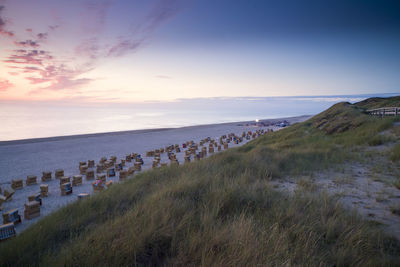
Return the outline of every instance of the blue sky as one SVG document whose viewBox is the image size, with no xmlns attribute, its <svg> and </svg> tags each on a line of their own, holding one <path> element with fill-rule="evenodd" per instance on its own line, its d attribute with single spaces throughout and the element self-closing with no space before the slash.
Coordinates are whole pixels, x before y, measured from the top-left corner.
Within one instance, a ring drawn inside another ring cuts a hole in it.
<svg viewBox="0 0 400 267">
<path fill-rule="evenodd" d="M 70 1 L 51 0 L 0 0 L 0 100 L 42 101 L 47 100 L 89 102 L 125 102 L 168 101 L 181 98 L 231 97 L 252 96 L 262 97 L 275 96 L 394 93 L 400 92 L 400 51 L 400 1 L 331 1 L 292 0 L 236 1 L 219 0 L 213 1 L 173 1 L 74 0 Z"/>
</svg>

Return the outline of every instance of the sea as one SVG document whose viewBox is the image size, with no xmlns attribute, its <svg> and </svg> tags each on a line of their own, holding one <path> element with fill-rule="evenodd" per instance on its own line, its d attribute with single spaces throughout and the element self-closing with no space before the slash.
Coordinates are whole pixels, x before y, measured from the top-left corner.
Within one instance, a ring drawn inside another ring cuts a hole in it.
<svg viewBox="0 0 400 267">
<path fill-rule="evenodd" d="M 316 96 L 274 97 L 226 97 L 178 99 L 172 101 L 131 103 L 75 103 L 58 101 L 54 102 L 6 101 L 0 101 L 0 141 L 4 141 L 87 134 L 161 128 L 173 128 L 187 126 L 230 122 L 249 121 L 317 114 L 336 103 L 344 101 L 352 103 L 360 101 L 370 97 L 387 97 L 397 95 L 393 93 L 384 93 L 380 94 L 346 95 Z"/>
</svg>

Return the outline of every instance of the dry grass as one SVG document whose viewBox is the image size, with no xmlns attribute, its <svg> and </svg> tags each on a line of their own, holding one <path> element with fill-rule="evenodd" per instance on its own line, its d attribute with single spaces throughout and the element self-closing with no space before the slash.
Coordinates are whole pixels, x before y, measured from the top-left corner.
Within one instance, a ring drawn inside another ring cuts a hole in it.
<svg viewBox="0 0 400 267">
<path fill-rule="evenodd" d="M 342 114 L 335 109 L 342 109 L 346 116 L 353 116 L 357 123 L 346 128 L 341 122 L 336 122 L 334 117 L 330 118 L 335 127 L 326 125 L 323 129 L 315 124 L 322 116 L 258 139 L 238 149 L 231 149 L 204 160 L 179 167 L 168 167 L 142 173 L 89 199 L 71 204 L 44 218 L 13 240 L 0 244 L 0 266 L 22 266 L 31 265 L 54 266 L 162 266 L 166 265 L 181 266 L 283 266 L 351 266 L 395 266 L 400 260 L 400 242 L 384 235 L 376 226 L 362 220 L 354 213 L 349 213 L 334 199 L 314 191 L 312 179 L 298 180 L 299 189 L 292 197 L 278 192 L 269 186 L 269 181 L 286 175 L 308 177 L 315 171 L 338 165 L 344 161 L 352 158 L 352 148 L 361 144 L 367 145 L 372 136 L 393 122 L 394 118 L 380 119 L 368 117 L 350 105 L 338 105 L 324 114 L 334 112 L 340 119 Z M 325 129 L 336 129 L 329 132 Z"/>
<path fill-rule="evenodd" d="M 395 145 L 393 149 L 392 148 L 391 156 L 391 160 L 395 162 L 400 161 L 400 144 L 396 144 L 398 145 Z"/>
<path fill-rule="evenodd" d="M 244 157 L 236 151 L 229 151 L 206 160 L 178 168 L 167 168 L 142 174 L 121 185 L 117 185 L 90 199 L 72 204 L 49 216 L 15 239 L 1 246 L 0 257 L 2 266 L 10 266 L 35 264 L 49 266 L 129 265 L 135 263 L 142 265 L 176 265 L 180 266 L 199 265 L 210 266 L 302 265 L 357 265 L 394 264 L 400 252 L 399 243 L 387 237 L 354 214 L 349 214 L 334 200 L 325 195 L 312 195 L 301 189 L 291 198 L 270 188 L 267 179 L 259 179 L 245 166 L 235 167 Z"/>
</svg>

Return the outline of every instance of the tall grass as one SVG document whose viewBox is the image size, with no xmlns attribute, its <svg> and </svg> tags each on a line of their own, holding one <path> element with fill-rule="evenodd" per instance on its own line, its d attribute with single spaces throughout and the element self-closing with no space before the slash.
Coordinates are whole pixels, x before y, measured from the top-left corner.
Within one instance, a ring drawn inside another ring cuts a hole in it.
<svg viewBox="0 0 400 267">
<path fill-rule="evenodd" d="M 398 144 L 394 146 L 391 153 L 391 160 L 395 162 L 398 161 L 400 161 L 400 144 Z"/>
<path fill-rule="evenodd" d="M 231 149 L 204 160 L 179 167 L 173 166 L 145 172 L 88 199 L 71 204 L 47 216 L 14 239 L 0 244 L 0 266 L 19 266 L 32 265 L 55 266 L 131 266 L 135 265 L 214 266 L 280 266 L 284 265 L 319 266 L 394 266 L 400 262 L 400 242 L 385 235 L 374 226 L 362 220 L 354 213 L 348 212 L 333 198 L 323 193 L 317 195 L 312 189 L 312 180 L 299 180 L 300 190 L 290 196 L 273 190 L 268 181 L 288 175 L 304 175 L 338 164 L 353 157 L 348 152 L 352 146 L 367 144 L 371 137 L 385 127 L 386 121 L 375 118 L 365 117 L 355 126 L 350 126 L 345 131 L 342 124 L 332 120 L 339 125 L 328 131 L 317 125 L 324 117 L 317 117 L 308 121 L 258 139 L 238 149 Z M 361 132 L 365 133 L 357 138 L 352 135 Z M 355 116 L 366 116 L 356 110 Z"/>
<path fill-rule="evenodd" d="M 249 169 L 243 162 L 245 156 L 235 149 L 180 168 L 172 167 L 144 173 L 122 184 L 117 185 L 87 200 L 74 203 L 48 216 L 15 239 L 3 244 L 0 251 L 0 266 L 41 265 L 49 266 L 128 265 L 135 263 L 142 265 L 226 265 L 230 266 L 281 265 L 359 265 L 394 264 L 400 254 L 399 243 L 387 237 L 354 214 L 349 214 L 333 199 L 324 194 L 316 196 L 300 191 L 292 197 L 272 190 L 267 179 L 260 179 L 256 170 Z"/>
</svg>

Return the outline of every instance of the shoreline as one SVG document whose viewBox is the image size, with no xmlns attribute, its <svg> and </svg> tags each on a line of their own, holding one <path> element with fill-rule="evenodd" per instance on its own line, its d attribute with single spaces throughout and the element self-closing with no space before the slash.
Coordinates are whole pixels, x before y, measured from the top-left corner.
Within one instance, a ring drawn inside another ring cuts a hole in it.
<svg viewBox="0 0 400 267">
<path fill-rule="evenodd" d="M 54 136 L 23 139 L 10 140 L 0 141 L 0 146 L 15 145 L 27 144 L 45 142 L 60 141 L 77 139 L 84 138 L 98 137 L 107 136 L 114 136 L 130 134 L 139 134 L 172 130 L 181 129 L 191 128 L 212 126 L 219 125 L 224 125 L 249 123 L 253 123 L 255 121 L 237 121 L 235 122 L 229 122 L 215 123 L 194 125 L 177 127 L 156 128 L 129 130 L 109 132 L 89 133 L 83 134 Z M 315 115 L 301 115 L 299 116 L 287 117 L 268 119 L 260 119 L 259 122 L 264 122 L 274 123 L 278 121 L 287 120 L 294 120 L 298 119 L 301 120 L 304 118 L 308 119 Z"/>
<path fill-rule="evenodd" d="M 105 133 L 32 139 L 4 142 L 0 146 L 0 185 L 3 189 L 10 188 L 12 179 L 18 178 L 24 180 L 29 175 L 37 176 L 37 184 L 28 186 L 24 185 L 22 189 L 16 191 L 11 200 L 3 203 L 3 212 L 17 208 L 21 216 L 23 214 L 24 206 L 29 196 L 40 192 L 39 185 L 43 183 L 40 178 L 43 171 L 50 171 L 54 174 L 55 169 L 64 169 L 64 176 L 70 177 L 79 174 L 79 162 L 93 160 L 97 163 L 101 157 L 109 158 L 113 155 L 122 160 L 127 154 L 136 153 L 141 154 L 144 161 L 142 172 L 152 168 L 153 157 L 147 157 L 146 151 L 162 148 L 174 144 L 180 144 L 192 140 L 196 143 L 205 138 L 210 137 L 216 139 L 222 135 L 233 133 L 239 136 L 242 132 L 271 129 L 275 131 L 283 128 L 275 125 L 277 122 L 287 120 L 291 125 L 306 120 L 312 116 L 299 116 L 297 117 L 261 120 L 266 125 L 252 125 L 253 121 L 237 122 L 169 128 Z M 31 220 L 23 219 L 23 223 L 16 225 L 16 232 L 20 233 L 45 216 L 71 202 L 76 201 L 78 194 L 83 193 L 93 194 L 92 180 L 83 179 L 83 185 L 73 187 L 73 194 L 66 196 L 60 196 L 60 181 L 52 176 L 52 180 L 43 182 L 49 186 L 49 196 L 42 199 L 43 204 L 40 210 L 40 216 Z M 184 149 L 175 155 L 180 163 L 184 164 Z M 249 140 L 244 140 L 240 144 L 229 143 L 229 149 L 246 144 Z M 162 153 L 161 158 L 161 163 L 168 163 L 169 161 L 167 153 Z M 120 182 L 118 176 L 106 178 L 116 184 Z M 134 163 L 130 163 L 126 169 Z"/>
</svg>

